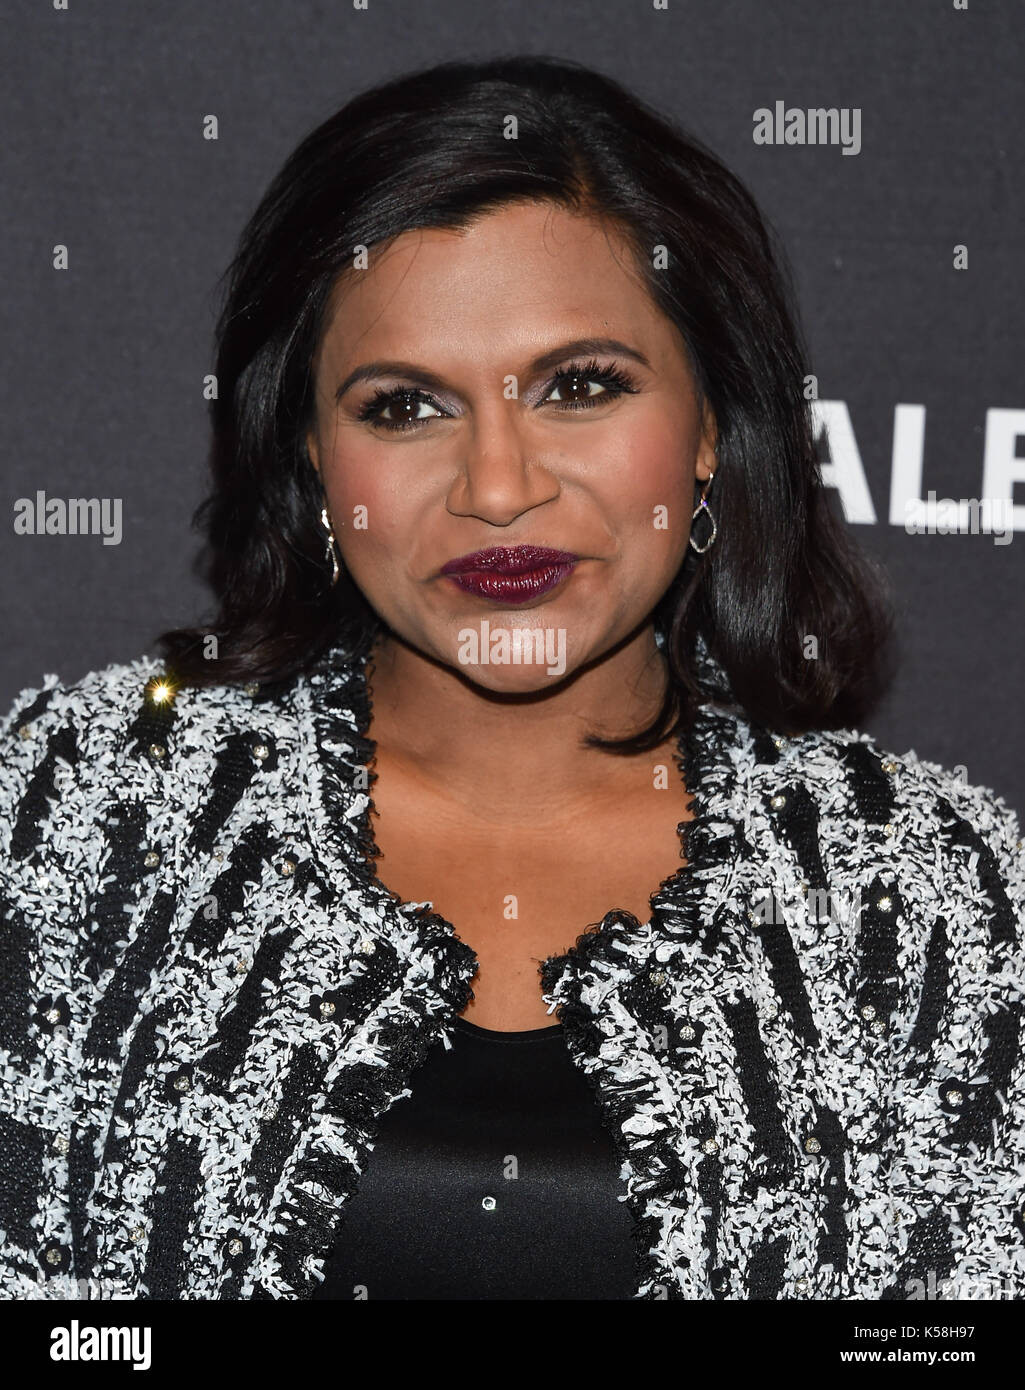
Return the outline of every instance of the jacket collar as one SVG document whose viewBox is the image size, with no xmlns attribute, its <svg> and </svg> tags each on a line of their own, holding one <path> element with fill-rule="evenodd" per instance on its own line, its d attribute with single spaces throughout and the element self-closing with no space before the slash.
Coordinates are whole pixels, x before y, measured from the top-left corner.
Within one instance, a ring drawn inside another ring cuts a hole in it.
<svg viewBox="0 0 1025 1390">
<path fill-rule="evenodd" d="M 335 891 L 343 895 L 356 889 L 405 935 L 411 928 L 435 966 L 434 986 L 453 1013 L 461 1012 L 470 998 L 469 982 L 476 970 L 476 954 L 456 936 L 454 925 L 422 904 L 401 902 L 378 878 L 371 817 L 376 745 L 369 735 L 373 707 L 368 681 L 371 659 L 368 643 L 354 650 L 332 648 L 302 685 L 306 733 L 313 743 L 306 803 L 313 837 Z M 739 854 L 738 766 L 748 727 L 742 712 L 733 702 L 726 675 L 699 636 L 695 653 L 695 673 L 705 698 L 693 722 L 677 739 L 676 767 L 692 797 L 692 820 L 680 824 L 681 853 L 686 862 L 652 892 L 650 924 L 641 924 L 629 913 L 613 910 L 597 925 L 584 932 L 565 955 L 548 959 L 543 966 L 545 996 L 554 1006 L 561 1002 L 568 977 L 614 959 L 621 967 L 623 938 L 636 938 L 639 929 L 654 945 L 701 937 L 709 950 L 718 938 L 718 913 L 727 902 L 731 868 Z"/>
</svg>

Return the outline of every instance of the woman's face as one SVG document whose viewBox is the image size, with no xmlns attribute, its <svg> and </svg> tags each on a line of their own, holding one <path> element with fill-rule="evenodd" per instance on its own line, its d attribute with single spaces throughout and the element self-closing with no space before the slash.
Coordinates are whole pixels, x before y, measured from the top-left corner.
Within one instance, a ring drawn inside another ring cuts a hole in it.
<svg viewBox="0 0 1025 1390">
<path fill-rule="evenodd" d="M 467 232 L 420 230 L 403 234 L 336 285 L 316 366 L 316 420 L 306 442 L 321 477 L 341 555 L 356 584 L 391 629 L 420 652 L 460 669 L 488 690 L 516 692 L 542 689 L 601 656 L 645 622 L 684 559 L 694 501 L 694 483 L 714 471 L 714 421 L 702 421 L 682 339 L 635 278 L 627 248 L 597 223 L 548 204 L 523 202 L 485 215 Z M 523 554 L 529 574 L 509 578 L 507 555 L 493 571 L 486 556 L 459 581 L 441 571 L 448 562 L 494 548 L 541 547 L 579 557 L 574 564 Z M 550 653 L 563 643 L 563 670 L 539 660 L 480 659 L 496 647 L 495 630 L 531 629 L 547 638 Z"/>
</svg>

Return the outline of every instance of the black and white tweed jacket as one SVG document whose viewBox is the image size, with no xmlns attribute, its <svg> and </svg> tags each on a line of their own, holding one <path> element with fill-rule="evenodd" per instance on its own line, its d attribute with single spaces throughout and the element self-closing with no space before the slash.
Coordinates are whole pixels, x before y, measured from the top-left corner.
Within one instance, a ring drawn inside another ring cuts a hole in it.
<svg viewBox="0 0 1025 1390">
<path fill-rule="evenodd" d="M 300 1299 L 309 1297 L 371 1153 L 379 1115 L 416 1085 L 416 1067 L 467 1003 L 477 958 L 429 904 L 401 903 L 377 878 L 370 813 L 373 749 L 364 661 L 335 652 L 311 675 L 277 688 L 218 686 L 161 700 L 159 663 L 148 657 L 22 693 L 0 731 L 0 1289 L 7 1298 Z M 680 829 L 688 863 L 655 891 L 649 924 L 616 909 L 541 968 L 543 992 L 619 1146 L 623 1195 L 636 1222 L 638 1299 L 796 1299 L 1021 1298 L 1025 1293 L 1025 1126 L 1022 1055 L 1024 879 L 1020 826 L 1002 800 L 911 754 L 895 758 L 854 730 L 783 739 L 710 700 L 678 746 L 697 818 Z"/>
</svg>

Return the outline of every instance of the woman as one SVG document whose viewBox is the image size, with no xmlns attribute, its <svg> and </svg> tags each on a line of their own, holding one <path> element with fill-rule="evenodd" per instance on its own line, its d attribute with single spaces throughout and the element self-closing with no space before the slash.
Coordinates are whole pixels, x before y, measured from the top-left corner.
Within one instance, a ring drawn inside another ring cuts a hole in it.
<svg viewBox="0 0 1025 1390">
<path fill-rule="evenodd" d="M 219 613 L 209 627 L 167 633 L 162 663 L 150 657 L 23 693 L 6 721 L 2 766 L 4 941 L 2 1010 L 4 1287 L 9 1298 L 70 1296 L 84 1279 L 137 1299 L 464 1298 L 903 1299 L 947 1279 L 960 1297 L 1022 1296 L 1025 1249 L 1021 1058 L 1023 876 L 1019 825 L 1002 800 L 911 754 L 897 759 L 854 730 L 883 686 L 890 620 L 880 587 L 824 501 L 805 402 L 806 363 L 777 255 L 751 198 L 715 158 L 607 79 L 565 61 L 515 58 L 431 69 L 359 96 L 299 145 L 245 229 L 218 330 L 212 496 L 205 513 Z"/>
</svg>

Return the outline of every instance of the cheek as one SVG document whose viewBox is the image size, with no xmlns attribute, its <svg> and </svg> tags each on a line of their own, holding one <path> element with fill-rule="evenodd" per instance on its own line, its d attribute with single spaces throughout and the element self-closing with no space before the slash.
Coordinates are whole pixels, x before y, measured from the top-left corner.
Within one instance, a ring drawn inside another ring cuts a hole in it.
<svg viewBox="0 0 1025 1390">
<path fill-rule="evenodd" d="M 620 517 L 623 531 L 650 538 L 655 552 L 673 551 L 686 542 L 693 506 L 693 465 L 689 465 L 685 441 L 687 428 L 682 421 L 675 429 L 667 427 L 665 420 L 657 420 L 631 430 L 629 439 L 623 441 L 621 464 L 603 483 L 610 514 Z"/>
<path fill-rule="evenodd" d="M 372 561 L 375 556 L 388 549 L 402 532 L 403 519 L 409 505 L 400 488 L 380 469 L 351 454 L 343 462 L 333 460 L 325 470 L 325 489 L 340 548 L 351 568 Z"/>
</svg>

